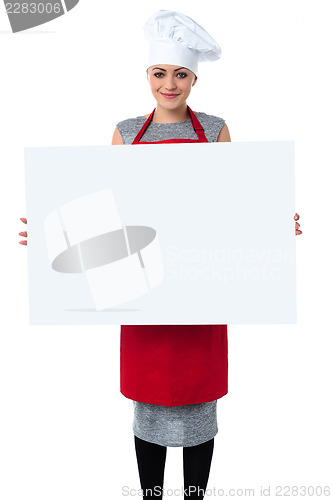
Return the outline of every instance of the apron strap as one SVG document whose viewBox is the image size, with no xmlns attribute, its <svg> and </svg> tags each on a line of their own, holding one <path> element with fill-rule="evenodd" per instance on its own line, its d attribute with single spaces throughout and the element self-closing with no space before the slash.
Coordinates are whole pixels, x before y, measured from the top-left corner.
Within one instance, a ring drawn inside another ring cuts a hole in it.
<svg viewBox="0 0 332 500">
<path fill-rule="evenodd" d="M 197 118 L 195 114 L 188 105 L 187 105 L 190 115 L 192 125 L 197 135 L 200 142 L 208 142 L 208 141 L 204 133 L 204 130 L 201 124 Z"/>
<path fill-rule="evenodd" d="M 189 112 L 192 125 L 197 135 L 200 142 L 208 142 L 208 141 L 204 133 L 204 130 L 201 124 L 194 113 L 189 106 L 188 104 L 187 107 L 189 111 Z M 152 119 L 156 108 L 154 108 L 154 109 L 151 113 L 141 129 L 136 136 L 132 144 L 137 144 L 140 140 L 145 131 Z"/>
</svg>

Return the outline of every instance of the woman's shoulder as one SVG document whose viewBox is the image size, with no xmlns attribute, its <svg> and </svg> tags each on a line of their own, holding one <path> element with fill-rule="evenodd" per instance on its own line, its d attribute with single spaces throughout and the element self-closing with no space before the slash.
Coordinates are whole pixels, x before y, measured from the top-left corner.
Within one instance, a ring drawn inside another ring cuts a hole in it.
<svg viewBox="0 0 332 500">
<path fill-rule="evenodd" d="M 203 112 L 197 112 L 196 116 L 203 128 L 206 136 L 209 142 L 217 142 L 220 133 L 226 121 L 221 117 L 216 115 L 210 114 Z"/>
<path fill-rule="evenodd" d="M 139 131 L 142 127 L 146 120 L 144 116 L 136 116 L 138 117 L 124 119 L 115 124 L 120 134 L 123 142 L 123 144 L 131 143 Z"/>
<path fill-rule="evenodd" d="M 131 144 L 139 131 L 142 127 L 146 120 L 145 116 L 136 116 L 138 117 L 128 118 L 120 121 L 116 123 L 116 127 L 120 134 L 124 145 L 125 144 Z"/>
</svg>

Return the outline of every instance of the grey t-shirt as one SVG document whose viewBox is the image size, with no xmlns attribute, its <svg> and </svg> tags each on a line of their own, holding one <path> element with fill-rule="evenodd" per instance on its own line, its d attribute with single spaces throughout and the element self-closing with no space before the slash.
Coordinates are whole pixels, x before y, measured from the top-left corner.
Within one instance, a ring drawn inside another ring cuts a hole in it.
<svg viewBox="0 0 332 500">
<path fill-rule="evenodd" d="M 217 418 L 217 400 L 208 402 L 170 407 L 166 406 L 133 401 L 134 407 L 134 415 L 132 427 L 134 434 L 141 439 L 164 446 L 179 447 L 195 446 L 213 438 L 218 433 Z M 173 123 L 162 123 L 150 122 L 140 141 L 153 142 L 170 139 L 198 139 L 189 118 L 185 121 Z M 203 127 L 208 142 L 216 142 L 220 131 L 225 122 L 223 118 L 197 111 L 196 116 Z M 131 144 L 147 119 L 143 116 L 122 120 L 116 124 L 122 138 L 123 144 Z"/>
<path fill-rule="evenodd" d="M 190 118 L 184 121 L 172 123 L 162 123 L 150 122 L 146 130 L 141 139 L 141 141 L 153 142 L 171 139 L 193 139 L 197 140 L 198 138 L 192 126 Z M 208 142 L 216 142 L 220 131 L 225 122 L 223 118 L 197 111 L 196 116 L 203 127 Z M 118 128 L 124 144 L 131 144 L 147 119 L 143 116 L 137 116 L 139 117 L 126 119 L 117 123 L 116 126 Z"/>
</svg>

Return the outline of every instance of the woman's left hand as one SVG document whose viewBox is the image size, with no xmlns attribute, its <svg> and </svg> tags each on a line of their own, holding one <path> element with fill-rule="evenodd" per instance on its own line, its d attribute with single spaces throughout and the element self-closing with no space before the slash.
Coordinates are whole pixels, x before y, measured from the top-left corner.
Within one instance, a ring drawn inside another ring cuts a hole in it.
<svg viewBox="0 0 332 500">
<path fill-rule="evenodd" d="M 298 229 L 300 226 L 300 225 L 297 221 L 295 224 L 295 234 L 297 235 L 302 234 L 302 231 Z M 295 222 L 296 221 L 298 220 L 300 216 L 296 213 L 294 217 Z"/>
</svg>

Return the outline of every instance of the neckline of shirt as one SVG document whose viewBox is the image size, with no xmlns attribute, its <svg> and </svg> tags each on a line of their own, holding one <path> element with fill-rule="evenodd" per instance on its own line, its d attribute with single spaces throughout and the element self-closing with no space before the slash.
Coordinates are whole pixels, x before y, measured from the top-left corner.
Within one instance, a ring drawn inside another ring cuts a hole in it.
<svg viewBox="0 0 332 500">
<path fill-rule="evenodd" d="M 190 118 L 189 118 L 186 120 L 177 122 L 173 122 L 165 123 L 155 122 L 151 121 L 149 125 L 151 124 L 160 125 L 174 125 L 189 122 L 190 120 Z M 140 116 L 146 121 L 149 119 L 144 116 L 145 115 Z M 197 113 L 198 113 L 197 111 L 196 115 L 197 117 Z"/>
</svg>

